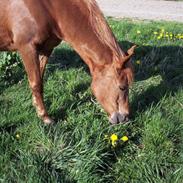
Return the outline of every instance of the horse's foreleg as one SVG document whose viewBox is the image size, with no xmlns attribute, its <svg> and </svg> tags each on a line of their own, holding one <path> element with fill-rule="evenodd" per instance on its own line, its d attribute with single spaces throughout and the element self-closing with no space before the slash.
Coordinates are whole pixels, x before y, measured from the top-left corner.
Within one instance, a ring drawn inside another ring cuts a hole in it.
<svg viewBox="0 0 183 183">
<path fill-rule="evenodd" d="M 40 74 L 42 79 L 43 79 L 46 66 L 47 62 L 48 64 L 48 60 L 50 53 L 49 55 L 43 54 L 39 54 L 40 68 Z"/>
<path fill-rule="evenodd" d="M 39 55 L 38 53 L 34 47 L 30 45 L 26 45 L 28 46 L 24 46 L 23 48 L 19 50 L 23 60 L 24 64 L 28 77 L 30 87 L 32 91 L 33 99 L 33 103 L 36 108 L 38 116 L 46 123 L 48 124 L 52 122 L 51 118 L 49 117 L 47 112 L 43 101 L 42 82 L 42 74 L 40 68 Z"/>
</svg>

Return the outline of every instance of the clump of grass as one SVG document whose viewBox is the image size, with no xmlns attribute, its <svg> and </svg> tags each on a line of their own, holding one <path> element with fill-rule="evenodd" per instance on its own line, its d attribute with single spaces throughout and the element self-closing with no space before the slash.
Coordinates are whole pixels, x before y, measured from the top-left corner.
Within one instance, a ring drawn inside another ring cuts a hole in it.
<svg viewBox="0 0 183 183">
<path fill-rule="evenodd" d="M 135 68 L 135 81 L 130 91 L 130 97 L 132 113 L 130 124 L 124 125 L 110 126 L 106 115 L 94 98 L 91 93 L 90 86 L 91 79 L 87 68 L 83 63 L 78 55 L 66 44 L 58 46 L 50 60 L 45 77 L 45 102 L 51 116 L 55 117 L 56 124 L 51 126 L 44 126 L 37 117 L 31 102 L 31 95 L 26 77 L 20 82 L 11 86 L 1 85 L 0 90 L 0 177 L 0 182 L 56 182 L 71 183 L 78 182 L 82 183 L 89 182 L 93 183 L 104 182 L 129 182 L 133 183 L 142 182 L 169 182 L 180 183 L 183 179 L 183 151 L 182 147 L 183 129 L 183 91 L 182 87 L 183 79 L 183 39 L 167 39 L 165 38 L 157 39 L 162 30 L 177 35 L 183 33 L 182 24 L 162 22 L 146 22 L 126 20 L 117 20 L 109 19 L 109 23 L 118 39 L 120 44 L 124 50 L 128 49 L 133 43 L 138 44 L 135 56 L 132 61 Z M 124 142 L 120 139 L 124 136 L 128 136 L 128 141 Z M 158 35 L 153 33 L 158 31 Z"/>
</svg>

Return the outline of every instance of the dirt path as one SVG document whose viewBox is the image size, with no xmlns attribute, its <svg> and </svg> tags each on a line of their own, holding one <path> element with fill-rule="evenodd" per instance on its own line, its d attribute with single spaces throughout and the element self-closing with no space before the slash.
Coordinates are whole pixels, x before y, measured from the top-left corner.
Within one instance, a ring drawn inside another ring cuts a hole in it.
<svg viewBox="0 0 183 183">
<path fill-rule="evenodd" d="M 122 17 L 135 18 L 141 19 L 158 20 L 165 20 L 172 21 L 183 22 L 183 2 L 168 1 L 148 0 L 97 0 L 101 8 L 106 16 L 119 17 L 124 18 Z"/>
</svg>

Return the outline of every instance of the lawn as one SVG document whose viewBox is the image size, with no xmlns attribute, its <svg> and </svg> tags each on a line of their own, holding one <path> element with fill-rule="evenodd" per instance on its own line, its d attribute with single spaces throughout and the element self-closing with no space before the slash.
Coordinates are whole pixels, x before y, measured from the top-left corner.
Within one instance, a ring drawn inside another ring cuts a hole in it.
<svg viewBox="0 0 183 183">
<path fill-rule="evenodd" d="M 56 124 L 49 126 L 45 126 L 37 117 L 34 109 L 31 103 L 31 95 L 25 73 L 20 69 L 16 75 L 16 79 L 9 85 L 4 85 L 5 81 L 0 81 L 0 182 L 5 183 L 54 183 L 58 182 L 65 183 L 113 183 L 183 183 L 183 177 L 183 65 L 183 24 L 167 22 L 160 22 L 125 20 L 118 20 L 108 19 L 109 23 L 121 46 L 125 50 L 135 43 L 139 46 L 138 47 L 132 61 L 135 69 L 135 79 L 130 91 L 130 100 L 132 113 L 130 123 L 113 126 L 109 124 L 107 116 L 95 99 L 91 92 L 90 87 L 91 78 L 89 74 L 87 66 L 83 63 L 78 55 L 66 44 L 59 45 L 54 52 L 47 67 L 45 78 L 45 101 L 50 114 L 54 117 Z M 118 142 L 114 148 L 108 138 L 115 133 L 119 138 L 125 135 L 130 139 L 124 143 Z"/>
</svg>

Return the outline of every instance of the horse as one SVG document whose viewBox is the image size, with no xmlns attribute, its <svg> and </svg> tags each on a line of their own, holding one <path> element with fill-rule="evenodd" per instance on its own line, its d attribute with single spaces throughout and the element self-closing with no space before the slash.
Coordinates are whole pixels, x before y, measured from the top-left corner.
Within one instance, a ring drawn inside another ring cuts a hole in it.
<svg viewBox="0 0 183 183">
<path fill-rule="evenodd" d="M 135 46 L 133 46 L 126 52 L 121 49 L 104 16 L 95 0 L 9 0 L 0 0 L 0 51 L 18 51 L 23 61 L 23 64 L 27 74 L 30 88 L 32 92 L 32 102 L 36 109 L 38 115 L 46 125 L 53 122 L 46 109 L 43 98 L 43 78 L 46 65 L 48 63 L 48 59 L 54 48 L 63 41 L 68 42 L 88 66 L 92 77 L 92 81 L 91 86 L 93 93 L 98 101 L 109 116 L 109 119 L 112 124 L 122 123 L 129 120 L 128 119 L 130 111 L 129 106 L 129 86 L 133 79 L 133 70 L 130 63 L 130 59 L 134 53 Z"/>
</svg>

